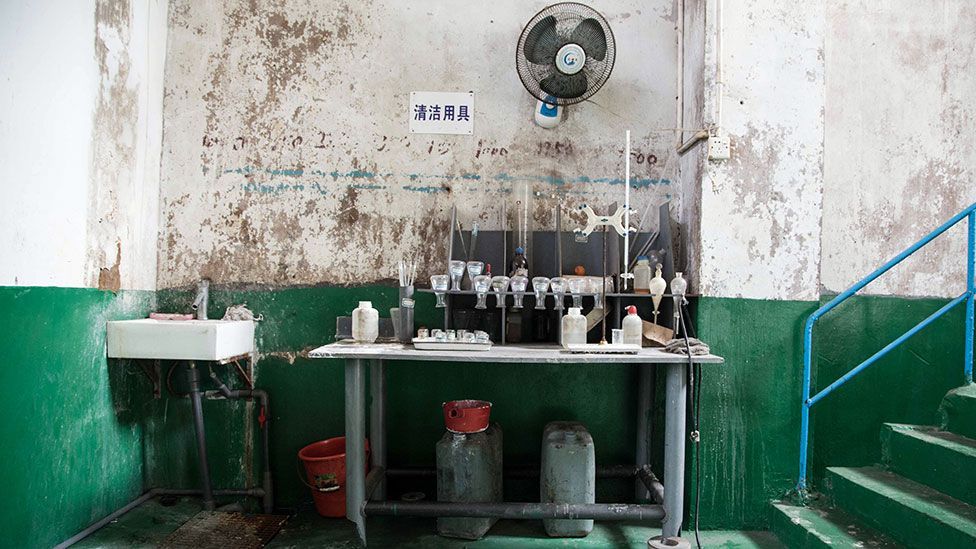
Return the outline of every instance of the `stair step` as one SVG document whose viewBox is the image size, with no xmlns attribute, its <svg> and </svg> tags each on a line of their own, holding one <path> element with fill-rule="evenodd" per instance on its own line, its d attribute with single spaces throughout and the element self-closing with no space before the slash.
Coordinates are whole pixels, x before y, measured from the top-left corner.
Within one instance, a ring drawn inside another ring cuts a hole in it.
<svg viewBox="0 0 976 549">
<path fill-rule="evenodd" d="M 969 438 L 976 439 L 976 384 L 970 384 L 952 390 L 943 398 L 940 408 L 943 429 Z"/>
<path fill-rule="evenodd" d="M 882 428 L 882 458 L 889 469 L 905 477 L 926 485 L 969 504 L 976 505 L 976 441 L 957 434 L 940 430 L 934 427 L 919 426 L 885 423 Z"/>
<path fill-rule="evenodd" d="M 976 547 L 976 508 L 942 493 L 932 488 L 876 467 L 853 468 L 827 467 L 827 483 L 836 505 L 861 518 L 870 526 L 876 528 L 892 538 L 910 547 Z"/>
<path fill-rule="evenodd" d="M 860 524 L 851 516 L 837 509 L 795 506 L 782 502 L 772 502 L 770 529 L 784 545 L 793 549 L 860 548 L 876 548 L 895 549 L 903 546 Z"/>
</svg>

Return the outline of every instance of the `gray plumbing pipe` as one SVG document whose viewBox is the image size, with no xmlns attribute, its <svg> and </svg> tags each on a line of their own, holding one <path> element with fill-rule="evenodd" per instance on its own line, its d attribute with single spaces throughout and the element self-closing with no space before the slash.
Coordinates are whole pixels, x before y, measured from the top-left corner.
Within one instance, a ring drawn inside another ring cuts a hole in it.
<svg viewBox="0 0 976 549">
<path fill-rule="evenodd" d="M 267 392 L 259 389 L 241 390 L 230 390 L 211 369 L 210 376 L 216 384 L 217 388 L 216 394 L 228 399 L 245 399 L 256 398 L 265 411 L 265 422 L 262 428 L 263 463 L 264 467 L 263 474 L 263 487 L 264 493 L 262 501 L 264 512 L 270 514 L 273 510 L 273 486 L 270 465 L 270 438 L 269 434 L 271 417 L 269 397 Z M 214 392 L 208 392 L 209 397 Z"/>
</svg>

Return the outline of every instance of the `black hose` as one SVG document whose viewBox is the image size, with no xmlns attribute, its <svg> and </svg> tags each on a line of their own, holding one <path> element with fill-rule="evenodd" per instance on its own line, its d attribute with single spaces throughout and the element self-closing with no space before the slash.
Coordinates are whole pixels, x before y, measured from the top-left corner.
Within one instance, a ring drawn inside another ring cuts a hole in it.
<svg viewBox="0 0 976 549">
<path fill-rule="evenodd" d="M 699 427 L 700 423 L 701 372 L 701 364 L 694 364 L 692 359 L 690 342 L 685 317 L 689 313 L 686 300 L 682 299 L 681 307 L 684 312 L 679 317 L 689 363 L 689 387 L 692 398 L 690 399 L 692 424 L 692 440 L 695 446 L 695 509 L 694 530 L 697 547 L 702 549 L 699 532 L 700 503 L 701 491 L 700 437 Z"/>
</svg>

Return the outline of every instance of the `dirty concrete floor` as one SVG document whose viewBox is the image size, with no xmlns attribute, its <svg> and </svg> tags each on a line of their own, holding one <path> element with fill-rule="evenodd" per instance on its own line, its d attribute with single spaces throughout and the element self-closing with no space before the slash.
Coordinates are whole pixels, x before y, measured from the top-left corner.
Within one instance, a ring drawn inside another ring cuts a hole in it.
<svg viewBox="0 0 976 549">
<path fill-rule="evenodd" d="M 376 518 L 369 520 L 367 525 L 370 547 L 426 548 L 430 547 L 453 548 L 472 547 L 489 548 L 544 547 L 621 547 L 644 548 L 648 537 L 658 534 L 659 528 L 626 523 L 597 523 L 594 530 L 588 537 L 580 539 L 551 539 L 547 537 L 540 521 L 499 521 L 484 539 L 475 542 L 442 538 L 435 534 L 434 519 Z M 110 548 L 151 547 L 157 545 L 184 522 L 200 510 L 199 501 L 193 498 L 184 498 L 171 507 L 162 506 L 157 499 L 145 503 L 73 547 L 80 548 Z M 354 527 L 346 520 L 320 518 L 311 507 L 292 516 L 268 546 L 276 548 L 295 547 L 359 547 Z M 703 547 L 774 549 L 785 547 L 769 532 L 709 531 L 701 533 Z"/>
</svg>

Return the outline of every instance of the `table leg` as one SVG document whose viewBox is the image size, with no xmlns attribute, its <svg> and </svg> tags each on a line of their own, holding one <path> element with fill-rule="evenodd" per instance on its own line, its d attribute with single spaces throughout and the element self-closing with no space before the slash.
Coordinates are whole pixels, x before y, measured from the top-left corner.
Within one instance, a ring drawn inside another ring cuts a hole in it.
<svg viewBox="0 0 976 549">
<path fill-rule="evenodd" d="M 365 498 L 365 480 L 364 476 L 366 468 L 365 455 L 365 379 L 364 362 L 359 359 L 347 359 L 345 363 L 345 429 L 346 451 L 346 517 L 355 523 L 361 541 L 365 544 L 365 517 L 363 513 L 363 506 Z"/>
<path fill-rule="evenodd" d="M 372 361 L 370 365 L 370 396 L 371 400 L 370 421 L 370 434 L 371 466 L 386 468 L 387 464 L 386 439 L 386 384 L 385 365 L 382 360 L 377 359 Z M 382 501 L 386 499 L 386 481 L 383 477 L 370 499 Z"/>
<path fill-rule="evenodd" d="M 639 364 L 638 369 L 638 404 L 637 427 L 636 454 L 635 465 L 639 467 L 650 464 L 650 452 L 649 430 L 651 410 L 651 393 L 654 389 L 651 385 L 651 371 L 654 366 L 649 364 Z M 635 482 L 636 488 L 636 502 L 649 501 L 651 495 L 644 483 L 638 478 Z"/>
<path fill-rule="evenodd" d="M 682 524 L 684 495 L 684 483 L 686 412 L 687 386 L 686 363 L 668 364 L 666 376 L 665 447 L 664 480 L 664 499 L 665 517 L 662 523 L 662 534 L 665 538 L 679 536 Z"/>
</svg>

